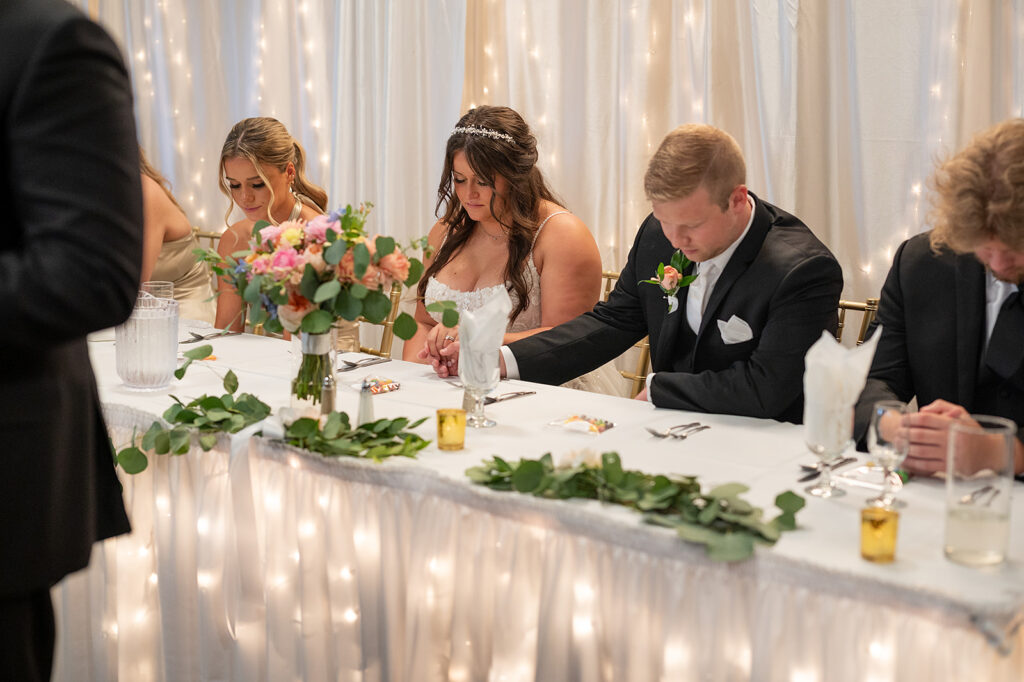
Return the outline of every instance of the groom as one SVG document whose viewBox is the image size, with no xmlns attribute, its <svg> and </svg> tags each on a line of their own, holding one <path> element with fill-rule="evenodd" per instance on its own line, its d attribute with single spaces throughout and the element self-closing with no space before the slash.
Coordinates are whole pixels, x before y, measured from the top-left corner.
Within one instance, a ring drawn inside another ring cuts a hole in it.
<svg viewBox="0 0 1024 682">
<path fill-rule="evenodd" d="M 652 367 L 645 390 L 637 397 L 660 407 L 800 422 L 803 414 L 802 381 L 804 354 L 824 330 L 836 329 L 838 302 L 843 283 L 841 268 L 831 253 L 799 219 L 755 197 L 745 186 L 745 163 L 736 141 L 723 131 L 708 125 L 684 125 L 669 133 L 651 159 L 645 177 L 645 190 L 654 210 L 640 228 L 614 291 L 591 311 L 550 330 L 515 342 L 502 349 L 502 369 L 509 377 L 558 385 L 618 356 L 646 334 L 650 339 Z M 693 263 L 681 275 L 696 274 L 696 280 L 676 293 L 678 304 L 671 307 L 661 286 L 640 281 L 657 277 L 659 264 L 668 265 L 677 248 Z"/>
</svg>

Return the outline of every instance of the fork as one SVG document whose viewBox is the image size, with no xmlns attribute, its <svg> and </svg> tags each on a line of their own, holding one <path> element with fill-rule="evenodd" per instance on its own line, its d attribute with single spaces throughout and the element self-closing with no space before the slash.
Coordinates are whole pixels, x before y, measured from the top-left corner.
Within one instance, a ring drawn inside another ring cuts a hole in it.
<svg viewBox="0 0 1024 682">
<path fill-rule="evenodd" d="M 994 490 L 995 491 L 985 505 L 986 506 L 990 505 L 1000 491 L 989 484 L 977 489 L 970 493 L 966 494 L 959 498 L 958 502 L 963 505 L 973 504 L 981 499 L 987 494 Z"/>
<path fill-rule="evenodd" d="M 182 344 L 189 344 L 221 337 L 240 334 L 243 332 L 224 330 L 219 330 L 210 334 L 201 335 L 191 331 L 189 333 L 193 338 L 178 343 Z"/>
<path fill-rule="evenodd" d="M 683 440 L 692 435 L 701 431 L 712 428 L 708 425 L 702 425 L 698 424 L 697 426 L 686 429 L 680 429 L 670 434 L 672 438 L 676 439 Z"/>
<path fill-rule="evenodd" d="M 356 361 L 342 360 L 344 367 L 338 369 L 339 372 L 344 372 L 380 363 L 389 362 L 391 358 L 371 357 L 367 357 Z"/>
<path fill-rule="evenodd" d="M 648 426 L 645 427 L 648 432 L 659 438 L 666 438 L 674 434 L 673 432 L 677 430 L 686 429 L 701 426 L 699 422 L 695 422 L 691 423 L 673 426 L 663 430 L 658 430 Z"/>
</svg>

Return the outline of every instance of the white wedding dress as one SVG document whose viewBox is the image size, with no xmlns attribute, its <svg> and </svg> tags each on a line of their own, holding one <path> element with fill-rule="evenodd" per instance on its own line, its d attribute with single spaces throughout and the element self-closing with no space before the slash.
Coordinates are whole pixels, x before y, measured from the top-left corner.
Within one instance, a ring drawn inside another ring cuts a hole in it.
<svg viewBox="0 0 1024 682">
<path fill-rule="evenodd" d="M 424 294 L 424 304 L 447 300 L 455 302 L 459 311 L 471 311 L 480 307 L 495 293 L 507 285 L 501 284 L 470 291 L 463 291 L 452 288 L 430 276 Z M 524 271 L 528 294 L 527 307 L 506 327 L 506 332 L 513 333 L 541 327 L 541 307 L 540 274 L 535 265 L 531 250 Z M 610 362 L 586 374 L 563 384 L 565 387 L 618 396 L 626 395 L 627 384 Z M 541 223 L 534 237 L 534 243 L 548 220 L 555 215 L 569 211 L 560 211 L 551 214 Z M 513 311 L 518 304 L 518 296 L 514 290 L 508 289 Z M 441 313 L 429 313 L 434 320 L 440 323 Z"/>
</svg>

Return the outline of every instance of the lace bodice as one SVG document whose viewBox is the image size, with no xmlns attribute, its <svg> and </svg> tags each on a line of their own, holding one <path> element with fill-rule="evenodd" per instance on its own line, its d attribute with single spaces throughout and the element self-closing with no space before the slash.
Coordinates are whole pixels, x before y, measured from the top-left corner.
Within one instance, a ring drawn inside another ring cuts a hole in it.
<svg viewBox="0 0 1024 682">
<path fill-rule="evenodd" d="M 478 308 L 501 287 L 507 287 L 508 283 L 467 291 L 457 290 L 439 281 L 434 277 L 430 277 L 424 292 L 424 303 L 428 305 L 436 301 L 447 300 L 454 301 L 460 311 L 471 311 Z M 535 265 L 531 248 L 524 272 L 528 294 L 527 306 L 517 318 L 509 323 L 506 332 L 518 332 L 536 328 L 541 325 L 541 304 L 540 275 Z M 540 224 L 534 237 L 534 244 L 545 224 L 554 216 L 569 211 L 558 211 L 551 214 Z M 508 290 L 514 311 L 518 303 L 518 298 L 514 290 Z M 441 315 L 437 313 L 429 313 L 436 322 L 441 322 Z"/>
</svg>

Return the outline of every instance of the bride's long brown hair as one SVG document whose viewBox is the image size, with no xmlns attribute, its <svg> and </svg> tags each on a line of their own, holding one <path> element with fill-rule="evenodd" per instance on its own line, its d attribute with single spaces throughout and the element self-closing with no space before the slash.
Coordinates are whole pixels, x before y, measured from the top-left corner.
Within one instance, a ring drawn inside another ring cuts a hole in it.
<svg viewBox="0 0 1024 682">
<path fill-rule="evenodd" d="M 501 175 L 507 182 L 507 193 L 501 196 L 501 213 L 496 212 L 497 189 L 491 196 L 490 211 L 507 236 L 509 254 L 504 275 L 508 290 L 516 292 L 518 302 L 510 317 L 513 321 L 528 305 L 528 288 L 524 272 L 539 222 L 539 210 L 542 199 L 560 203 L 547 186 L 541 171 L 536 165 L 538 158 L 536 139 L 521 116 L 509 107 L 479 106 L 466 113 L 456 124 L 456 128 L 478 128 L 501 134 L 497 136 L 476 133 L 456 132 L 451 135 L 447 144 L 435 215 L 444 210 L 441 220 L 446 228 L 446 237 L 418 284 L 418 297 L 423 298 L 428 279 L 444 267 L 468 240 L 477 224 L 469 216 L 453 189 L 453 158 L 457 152 L 463 151 L 472 170 L 481 179 L 494 187 L 496 176 Z M 510 141 L 501 136 L 511 136 Z"/>
</svg>

